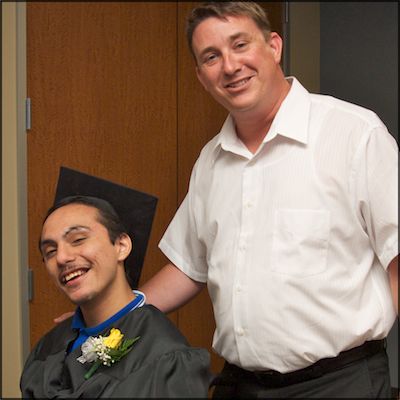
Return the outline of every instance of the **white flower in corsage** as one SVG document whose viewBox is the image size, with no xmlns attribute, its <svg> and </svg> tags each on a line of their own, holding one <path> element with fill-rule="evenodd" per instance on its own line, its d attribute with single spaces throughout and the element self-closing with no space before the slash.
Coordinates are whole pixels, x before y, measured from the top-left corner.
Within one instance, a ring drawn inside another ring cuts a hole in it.
<svg viewBox="0 0 400 400">
<path fill-rule="evenodd" d="M 87 362 L 89 363 L 94 362 L 94 363 L 88 372 L 84 376 L 85 379 L 89 379 L 93 375 L 100 365 L 104 365 L 110 367 L 113 363 L 117 362 L 128 353 L 132 349 L 133 345 L 140 337 L 137 337 L 133 339 L 122 340 L 124 336 L 118 329 L 112 328 L 108 337 L 101 336 L 97 337 L 90 337 L 81 345 L 82 355 L 76 359 L 83 364 Z"/>
</svg>

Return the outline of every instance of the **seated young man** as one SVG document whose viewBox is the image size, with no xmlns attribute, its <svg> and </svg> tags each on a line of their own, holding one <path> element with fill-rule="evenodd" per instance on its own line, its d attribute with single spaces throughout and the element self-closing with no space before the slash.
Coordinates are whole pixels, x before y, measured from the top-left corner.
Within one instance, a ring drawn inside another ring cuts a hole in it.
<svg viewBox="0 0 400 400">
<path fill-rule="evenodd" d="M 40 241 L 40 248 L 47 271 L 54 282 L 78 308 L 73 316 L 56 326 L 39 341 L 26 362 L 21 379 L 21 391 L 24 398 L 82 397 L 87 398 L 136 397 L 207 397 L 209 377 L 209 355 L 206 350 L 190 347 L 186 340 L 168 318 L 155 307 L 145 304 L 144 294 L 131 288 L 126 277 L 124 262 L 132 250 L 132 242 L 112 205 L 103 199 L 85 196 L 70 196 L 57 202 L 48 212 L 43 225 Z"/>
</svg>

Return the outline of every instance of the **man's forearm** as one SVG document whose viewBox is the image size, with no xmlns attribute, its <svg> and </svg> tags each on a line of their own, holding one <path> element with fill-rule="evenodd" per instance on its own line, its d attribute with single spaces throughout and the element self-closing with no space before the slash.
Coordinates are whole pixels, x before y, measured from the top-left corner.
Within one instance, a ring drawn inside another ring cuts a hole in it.
<svg viewBox="0 0 400 400">
<path fill-rule="evenodd" d="M 145 292 L 147 303 L 153 305 L 162 311 L 168 313 L 173 311 L 187 303 L 201 291 L 205 285 L 204 283 L 195 281 L 186 275 L 173 264 L 168 264 L 141 287 L 138 289 Z"/>
</svg>

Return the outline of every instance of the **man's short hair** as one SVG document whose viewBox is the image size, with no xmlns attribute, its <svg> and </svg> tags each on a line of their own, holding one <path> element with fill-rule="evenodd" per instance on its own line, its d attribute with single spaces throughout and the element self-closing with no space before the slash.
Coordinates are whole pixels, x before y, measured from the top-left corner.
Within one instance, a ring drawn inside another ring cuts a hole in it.
<svg viewBox="0 0 400 400">
<path fill-rule="evenodd" d="M 201 22 L 210 17 L 215 17 L 221 19 L 226 19 L 227 16 L 247 16 L 253 20 L 262 32 L 266 41 L 269 39 L 271 31 L 271 26 L 266 11 L 258 4 L 254 2 L 240 2 L 230 1 L 228 2 L 222 1 L 220 2 L 206 2 L 192 9 L 187 18 L 186 25 L 186 34 L 189 48 L 193 55 L 194 55 L 192 44 L 193 33 L 196 28 Z"/>
<path fill-rule="evenodd" d="M 56 210 L 62 207 L 72 204 L 82 204 L 97 209 L 98 213 L 98 222 L 102 224 L 107 229 L 110 240 L 112 244 L 115 244 L 116 239 L 124 233 L 127 234 L 127 230 L 121 220 L 114 208 L 108 201 L 95 197 L 89 196 L 76 195 L 65 197 L 55 203 L 47 212 L 43 222 L 43 225 L 47 218 Z"/>
</svg>

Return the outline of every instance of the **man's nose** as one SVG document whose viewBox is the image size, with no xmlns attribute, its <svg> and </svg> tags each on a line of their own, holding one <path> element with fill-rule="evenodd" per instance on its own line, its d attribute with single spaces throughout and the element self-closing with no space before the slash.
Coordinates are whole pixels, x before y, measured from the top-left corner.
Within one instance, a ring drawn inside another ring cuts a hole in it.
<svg viewBox="0 0 400 400">
<path fill-rule="evenodd" d="M 67 245 L 59 245 L 57 249 L 56 258 L 58 265 L 64 265 L 74 260 L 75 258 L 75 254 L 74 250 L 71 246 Z"/>
<path fill-rule="evenodd" d="M 241 65 L 240 61 L 237 56 L 234 55 L 234 54 L 228 53 L 224 55 L 223 60 L 223 65 L 224 73 L 228 75 L 232 75 L 237 72 L 241 70 Z"/>
</svg>

